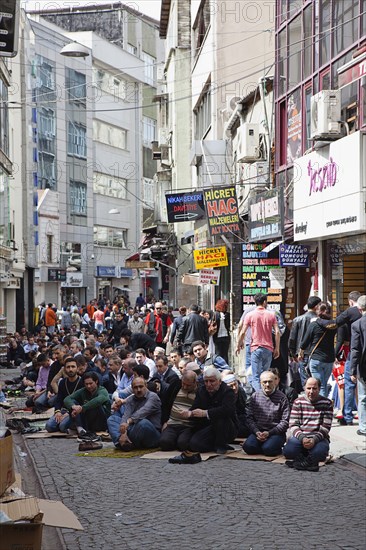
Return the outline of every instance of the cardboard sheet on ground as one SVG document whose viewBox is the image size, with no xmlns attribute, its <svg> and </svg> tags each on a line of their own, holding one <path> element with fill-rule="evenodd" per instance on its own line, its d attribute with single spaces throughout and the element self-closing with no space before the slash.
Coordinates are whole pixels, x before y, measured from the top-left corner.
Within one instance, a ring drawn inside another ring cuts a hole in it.
<svg viewBox="0 0 366 550">
<path fill-rule="evenodd" d="M 50 418 L 54 415 L 54 408 L 52 408 L 42 413 L 34 414 L 30 413 L 30 411 L 20 410 L 15 411 L 10 414 L 9 414 L 8 418 L 21 419 L 19 418 L 25 419 L 31 422 L 44 420 L 48 420 Z"/>
<path fill-rule="evenodd" d="M 35 432 L 37 433 L 24 434 L 24 438 L 27 439 L 33 439 L 54 438 L 66 438 L 66 435 L 68 439 L 70 438 L 72 439 L 78 437 L 76 436 L 70 436 L 64 433 L 60 432 L 56 432 L 50 433 L 44 430 L 45 431 Z"/>
<path fill-rule="evenodd" d="M 181 454 L 181 452 L 177 450 L 175 451 L 158 451 L 141 456 L 141 458 L 152 459 L 168 460 L 169 459 Z M 205 461 L 209 459 L 218 456 L 220 456 L 216 453 L 201 453 L 202 462 L 203 461 Z"/>
<path fill-rule="evenodd" d="M 256 460 L 272 462 L 276 460 L 277 459 L 282 458 L 280 455 L 272 457 L 261 455 L 260 454 L 256 455 L 248 455 L 243 451 L 234 451 L 236 452 L 226 453 L 225 458 L 235 459 L 250 460 Z"/>
</svg>

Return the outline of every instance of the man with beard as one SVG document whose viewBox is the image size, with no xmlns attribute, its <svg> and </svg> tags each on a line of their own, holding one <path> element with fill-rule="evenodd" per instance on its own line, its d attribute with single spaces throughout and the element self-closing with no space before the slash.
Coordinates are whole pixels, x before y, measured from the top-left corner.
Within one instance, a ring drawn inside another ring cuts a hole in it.
<svg viewBox="0 0 366 550">
<path fill-rule="evenodd" d="M 60 381 L 56 398 L 54 405 L 55 409 L 55 413 L 47 422 L 45 427 L 48 432 L 55 432 L 59 431 L 65 433 L 70 427 L 72 423 L 72 420 L 68 411 L 64 406 L 64 399 L 82 387 L 82 383 L 81 379 L 77 374 L 77 369 L 78 369 L 76 361 L 73 357 L 67 357 L 65 360 L 63 369 L 64 373 L 64 377 Z"/>
</svg>

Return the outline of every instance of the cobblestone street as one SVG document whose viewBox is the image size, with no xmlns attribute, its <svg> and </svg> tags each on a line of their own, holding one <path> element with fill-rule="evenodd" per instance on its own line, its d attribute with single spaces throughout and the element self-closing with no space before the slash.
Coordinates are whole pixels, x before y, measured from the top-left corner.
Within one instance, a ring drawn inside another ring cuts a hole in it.
<svg viewBox="0 0 366 550">
<path fill-rule="evenodd" d="M 66 550 L 116 549 L 124 548 L 133 550 L 143 548 L 166 550 L 219 550 L 266 550 L 321 549 L 364 550 L 366 543 L 365 519 L 366 499 L 366 485 L 365 470 L 339 462 L 321 468 L 318 473 L 293 471 L 283 465 L 252 461 L 232 460 L 220 457 L 192 466 L 169 465 L 168 460 L 95 458 L 76 456 L 77 444 L 75 440 L 27 440 L 27 445 L 35 463 L 47 498 L 61 500 L 76 513 L 85 530 L 81 532 L 62 530 Z M 60 550 L 60 542 L 54 543 L 47 539 L 47 550 Z"/>
</svg>

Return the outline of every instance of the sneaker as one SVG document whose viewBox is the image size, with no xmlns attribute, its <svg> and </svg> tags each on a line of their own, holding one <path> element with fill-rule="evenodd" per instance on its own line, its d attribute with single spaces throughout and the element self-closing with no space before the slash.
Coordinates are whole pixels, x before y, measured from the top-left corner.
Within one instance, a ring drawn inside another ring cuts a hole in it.
<svg viewBox="0 0 366 550">
<path fill-rule="evenodd" d="M 101 442 L 93 441 L 84 441 L 79 444 L 79 451 L 82 452 L 87 451 L 91 451 L 98 450 L 103 448 L 103 444 Z"/>
<path fill-rule="evenodd" d="M 200 454 L 198 453 L 191 454 L 187 454 L 183 452 L 182 454 L 169 459 L 168 463 L 175 464 L 195 464 L 201 462 L 202 459 Z"/>
<path fill-rule="evenodd" d="M 319 464 L 311 459 L 310 457 L 303 457 L 294 461 L 294 466 L 293 464 L 294 469 L 302 471 L 311 471 L 315 472 L 319 471 Z"/>
<path fill-rule="evenodd" d="M 286 466 L 290 468 L 294 468 L 294 460 L 286 460 L 285 463 Z"/>
<path fill-rule="evenodd" d="M 226 454 L 227 451 L 233 451 L 235 450 L 234 447 L 231 446 L 227 444 L 221 447 L 216 448 L 215 451 L 218 454 Z"/>
<path fill-rule="evenodd" d="M 80 442 L 90 441 L 94 442 L 99 441 L 101 440 L 100 436 L 99 436 L 93 432 L 88 432 L 84 430 L 80 432 L 79 431 L 77 441 Z"/>
<path fill-rule="evenodd" d="M 357 435 L 364 436 L 366 436 L 366 431 L 358 430 L 357 431 Z"/>
</svg>

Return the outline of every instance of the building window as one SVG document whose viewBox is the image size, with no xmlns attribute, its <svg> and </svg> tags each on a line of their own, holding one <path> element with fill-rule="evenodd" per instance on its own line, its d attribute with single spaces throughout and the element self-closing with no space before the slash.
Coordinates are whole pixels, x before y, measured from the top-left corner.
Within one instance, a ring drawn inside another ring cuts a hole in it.
<svg viewBox="0 0 366 550">
<path fill-rule="evenodd" d="M 113 247 L 118 248 L 127 249 L 127 230 L 125 229 L 110 228 L 102 226 L 94 226 L 94 245 L 104 247 Z"/>
<path fill-rule="evenodd" d="M 70 214 L 80 216 L 87 216 L 87 186 L 85 183 L 73 181 L 70 181 L 69 193 L 70 199 Z"/>
<path fill-rule="evenodd" d="M 77 123 L 69 122 L 68 125 L 68 155 L 76 156 L 82 158 L 86 158 L 87 154 L 86 133 L 86 127 Z"/>
<path fill-rule="evenodd" d="M 358 28 L 359 0 L 347 0 L 343 2 L 338 0 L 333 4 L 334 16 L 334 48 L 333 56 L 336 56 L 350 47 L 358 38 Z"/>
<path fill-rule="evenodd" d="M 143 116 L 143 139 L 144 143 L 151 147 L 151 142 L 156 140 L 156 128 L 157 124 L 156 120 L 153 119 L 149 117 Z"/>
<path fill-rule="evenodd" d="M 310 141 L 311 121 L 311 98 L 313 94 L 311 84 L 304 89 L 304 102 L 305 108 L 304 117 L 305 141 L 305 145 L 304 149 L 307 150 L 312 147 L 312 142 Z"/>
<path fill-rule="evenodd" d="M 303 35 L 304 45 L 303 60 L 303 64 L 304 80 L 312 73 L 312 68 L 313 64 L 312 62 L 313 50 L 312 46 L 314 41 L 312 29 L 312 5 L 310 5 L 303 11 Z"/>
<path fill-rule="evenodd" d="M 67 68 L 66 71 L 66 88 L 69 101 L 79 101 L 85 104 L 86 100 L 86 78 L 85 74 L 75 71 L 71 69 Z"/>
<path fill-rule="evenodd" d="M 289 52 L 288 71 L 288 90 L 298 85 L 301 80 L 301 53 L 302 49 L 301 32 L 301 16 L 299 15 L 289 24 L 288 29 Z"/>
<path fill-rule="evenodd" d="M 331 0 L 323 0 L 319 5 L 319 43 L 320 67 L 326 63 L 330 61 L 330 38 L 331 30 L 330 32 L 331 22 Z M 343 1 L 341 4 L 343 5 Z"/>
<path fill-rule="evenodd" d="M 127 130 L 110 125 L 95 119 L 93 121 L 93 139 L 101 143 L 117 148 L 127 150 Z"/>
<path fill-rule="evenodd" d="M 38 69 L 36 72 L 37 78 L 37 88 L 45 88 L 49 90 L 55 90 L 55 79 L 54 68 L 51 63 L 51 62 L 47 60 L 41 56 L 36 56 L 36 65 Z M 47 100 L 48 98 L 44 98 Z"/>
<path fill-rule="evenodd" d="M 144 52 L 141 53 L 141 58 L 144 62 L 145 70 L 144 69 L 145 78 L 145 82 L 153 86 L 155 85 L 155 72 L 156 58 Z"/>
<path fill-rule="evenodd" d="M 210 82 L 205 86 L 203 94 L 198 104 L 194 109 L 195 125 L 195 140 L 203 139 L 207 133 L 211 125 L 211 84 Z"/>
<path fill-rule="evenodd" d="M 6 84 L 0 77 L 0 149 L 7 155 L 9 155 L 9 127 L 8 104 L 8 89 Z"/>
<path fill-rule="evenodd" d="M 41 189 L 49 189 L 56 190 L 56 160 L 55 155 L 46 152 L 40 151 L 38 153 L 38 184 Z"/>
<path fill-rule="evenodd" d="M 366 0 L 362 0 L 361 7 L 361 14 L 362 20 L 361 18 L 362 24 L 362 29 L 360 35 L 361 37 L 365 35 L 366 35 Z"/>
<path fill-rule="evenodd" d="M 278 71 L 277 75 L 278 83 L 278 94 L 283 95 L 287 88 L 287 57 L 286 34 L 286 29 L 285 29 L 279 33 L 278 38 Z"/>
<path fill-rule="evenodd" d="M 156 199 L 155 184 L 153 179 L 145 178 L 143 178 L 143 193 L 144 207 L 146 206 L 150 208 L 150 209 L 154 209 L 154 207 Z"/>
<path fill-rule="evenodd" d="M 127 199 L 127 179 L 112 176 L 102 173 L 94 172 L 93 177 L 93 191 L 99 194 L 121 199 Z"/>
<path fill-rule="evenodd" d="M 110 73 L 104 70 L 93 68 L 94 84 L 98 89 L 115 97 L 119 99 L 126 100 L 127 96 L 128 85 L 128 81 L 124 79 L 119 76 L 117 77 Z"/>
<path fill-rule="evenodd" d="M 194 40 L 195 54 L 197 55 L 203 43 L 208 30 L 210 25 L 210 0 L 204 0 L 201 4 L 195 21 L 193 27 L 193 36 Z"/>
<path fill-rule="evenodd" d="M 52 263 L 53 261 L 53 235 L 46 235 L 46 262 L 48 263 Z"/>
</svg>

